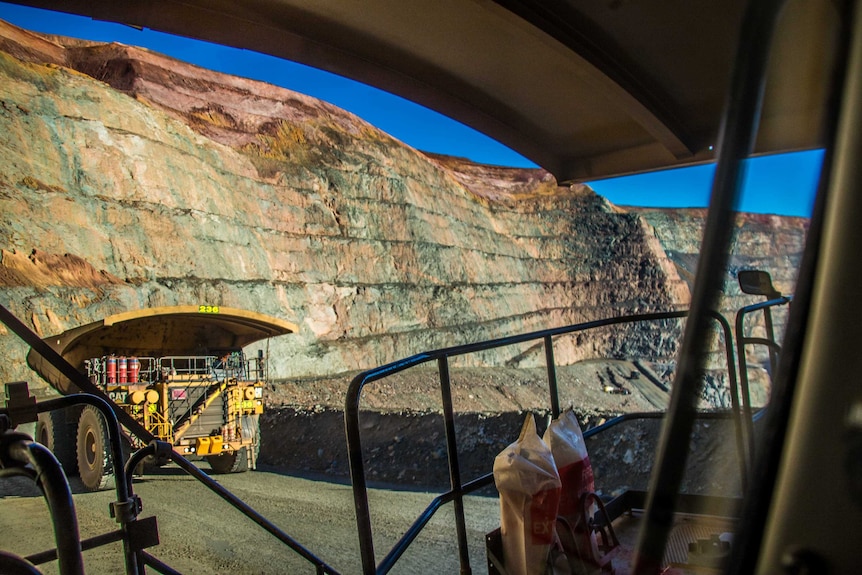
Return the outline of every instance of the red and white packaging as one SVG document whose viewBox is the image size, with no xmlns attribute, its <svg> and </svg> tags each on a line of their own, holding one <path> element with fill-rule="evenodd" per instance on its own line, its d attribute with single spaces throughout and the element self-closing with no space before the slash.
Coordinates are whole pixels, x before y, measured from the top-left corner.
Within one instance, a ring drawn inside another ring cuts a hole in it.
<svg viewBox="0 0 862 575">
<path fill-rule="evenodd" d="M 563 518 L 578 532 L 576 536 L 579 540 L 578 550 L 566 549 L 566 553 L 577 553 L 583 561 L 590 563 L 599 557 L 597 542 L 594 534 L 587 528 L 589 517 L 585 517 L 585 512 L 593 515 L 596 511 L 595 503 L 584 509 L 582 496 L 595 490 L 593 473 L 584 439 L 577 418 L 572 410 L 568 410 L 550 423 L 544 434 L 543 440 L 549 447 L 556 463 L 561 482 L 561 493 L 558 515 Z"/>
<path fill-rule="evenodd" d="M 518 440 L 510 445 L 495 458 L 493 472 L 496 486 L 500 495 L 502 545 L 507 573 L 511 575 L 541 575 L 546 574 L 550 549 L 555 540 L 555 525 L 560 495 L 561 483 L 551 451 L 537 433 L 534 418 L 530 413 L 524 423 Z"/>
</svg>

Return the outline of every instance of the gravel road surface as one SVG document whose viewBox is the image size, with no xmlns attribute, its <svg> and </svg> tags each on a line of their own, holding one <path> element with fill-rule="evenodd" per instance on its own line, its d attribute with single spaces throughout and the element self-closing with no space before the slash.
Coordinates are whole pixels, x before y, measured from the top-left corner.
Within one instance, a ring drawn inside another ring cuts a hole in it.
<svg viewBox="0 0 862 575">
<path fill-rule="evenodd" d="M 192 574 L 230 573 L 234 574 L 315 573 L 314 567 L 176 467 L 168 467 L 157 475 L 148 475 L 135 480 L 134 491 L 142 498 L 144 510 L 141 516 L 156 515 L 162 543 L 150 552 L 180 572 Z M 273 471 L 256 471 L 240 474 L 216 476 L 218 481 L 341 574 L 362 572 L 351 489 L 346 485 L 287 476 Z M 23 556 L 55 547 L 46 504 L 27 480 L 18 478 L 0 482 L 0 548 Z M 455 573 L 459 572 L 452 507 L 447 505 L 440 509 L 421 537 L 399 561 L 392 573 Z M 369 495 L 378 561 L 383 557 L 437 494 L 412 491 L 372 490 Z M 499 510 L 496 498 L 470 497 L 466 505 L 473 572 L 485 571 L 484 534 L 499 525 Z M 75 494 L 75 501 L 82 539 L 116 529 L 108 514 L 109 503 L 115 499 L 113 491 Z M 86 573 L 103 574 L 124 572 L 120 543 L 84 553 Z M 39 566 L 46 573 L 58 573 L 56 561 Z"/>
</svg>

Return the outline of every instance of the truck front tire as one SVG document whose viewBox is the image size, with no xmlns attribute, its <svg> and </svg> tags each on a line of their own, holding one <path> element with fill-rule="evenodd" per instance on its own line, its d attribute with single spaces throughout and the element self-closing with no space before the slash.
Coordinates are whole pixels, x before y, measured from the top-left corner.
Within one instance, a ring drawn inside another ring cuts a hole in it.
<svg viewBox="0 0 862 575">
<path fill-rule="evenodd" d="M 221 474 L 246 472 L 250 469 L 255 469 L 260 447 L 260 439 L 259 416 L 256 414 L 243 416 L 242 421 L 243 439 L 251 439 L 253 444 L 234 452 L 208 456 L 207 460 L 214 473 Z"/>
<path fill-rule="evenodd" d="M 108 442 L 105 422 L 100 412 L 90 405 L 84 407 L 78 420 L 77 439 L 77 459 L 79 475 L 82 483 L 88 491 L 97 491 L 105 488 L 110 470 L 110 465 L 107 448 Z"/>
<path fill-rule="evenodd" d="M 218 455 L 208 456 L 207 460 L 211 467 L 214 473 L 220 474 L 245 472 L 249 470 L 248 457 L 248 448 L 244 447 L 239 450 L 231 453 L 225 453 Z"/>
</svg>

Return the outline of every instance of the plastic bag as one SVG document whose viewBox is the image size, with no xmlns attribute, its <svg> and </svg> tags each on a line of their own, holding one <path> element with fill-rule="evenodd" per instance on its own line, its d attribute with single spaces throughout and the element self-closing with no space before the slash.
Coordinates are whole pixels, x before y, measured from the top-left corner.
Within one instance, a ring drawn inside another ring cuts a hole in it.
<svg viewBox="0 0 862 575">
<path fill-rule="evenodd" d="M 597 509 L 596 504 L 586 498 L 594 491 L 594 477 L 583 435 L 574 412 L 570 409 L 549 424 L 544 435 L 544 441 L 549 447 L 556 463 L 561 482 L 561 493 L 558 514 L 569 531 L 568 536 L 562 538 L 564 550 L 574 565 L 574 559 L 580 560 L 580 567 L 576 573 L 592 573 L 598 568 L 600 555 L 596 538 L 592 530 L 590 521 Z"/>
<path fill-rule="evenodd" d="M 495 458 L 493 472 L 496 486 L 500 495 L 501 517 L 501 533 L 506 571 L 511 575 L 540 575 L 546 573 L 550 548 L 555 539 L 555 524 L 559 501 L 561 484 L 553 457 L 549 448 L 537 433 L 534 419 L 531 413 L 524 423 L 518 440 L 510 445 Z"/>
<path fill-rule="evenodd" d="M 551 450 L 560 477 L 562 488 L 558 514 L 571 522 L 576 522 L 581 513 L 579 503 L 580 498 L 585 493 L 595 491 L 593 473 L 584 439 L 576 417 L 572 410 L 568 410 L 550 423 L 544 434 L 543 439 Z"/>
</svg>

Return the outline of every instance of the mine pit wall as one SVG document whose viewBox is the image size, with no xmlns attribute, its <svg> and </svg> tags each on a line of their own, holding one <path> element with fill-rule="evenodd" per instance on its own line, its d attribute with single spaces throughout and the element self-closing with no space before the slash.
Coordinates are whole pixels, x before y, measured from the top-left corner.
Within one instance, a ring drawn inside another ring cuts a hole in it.
<svg viewBox="0 0 862 575">
<path fill-rule="evenodd" d="M 269 85 L 204 70 L 134 47 L 80 45 L 69 58 L 60 39 L 16 35 L 3 27 L 0 57 L 0 143 L 5 151 L 0 172 L 0 287 L 9 309 L 44 337 L 120 312 L 158 306 L 213 304 L 252 310 L 300 322 L 300 332 L 256 345 L 268 354 L 274 379 L 309 378 L 366 369 L 423 351 L 617 315 L 687 307 L 689 294 L 679 256 L 696 257 L 695 233 L 677 234 L 673 226 L 697 227 L 700 216 L 652 215 L 617 208 L 584 186 L 560 187 L 544 171 L 497 168 L 417 152 L 346 112 L 312 98 Z M 597 356 L 641 355 L 659 364 L 673 364 L 681 327 L 632 333 L 619 327 L 585 337 L 562 338 L 554 352 L 560 364 Z M 40 394 L 48 392 L 25 365 L 26 346 L 0 326 L 0 381 L 29 380 Z M 527 347 L 485 353 L 465 363 L 530 367 L 544 361 L 540 349 Z M 777 220 L 752 229 L 752 237 L 767 237 L 784 224 Z M 122 75 L 86 76 L 91 70 L 124 71 Z M 758 240 L 765 251 L 771 241 Z"/>
<path fill-rule="evenodd" d="M 793 295 L 809 226 L 809 218 L 743 213 L 736 216 L 735 225 L 720 311 L 735 331 L 736 311 L 745 306 L 762 301 L 763 297 L 744 294 L 740 291 L 736 277 L 737 271 L 750 269 L 763 270 L 770 273 L 775 288 L 783 295 Z M 638 213 L 650 226 L 683 280 L 691 287 L 695 273 L 706 214 L 702 209 L 661 210 L 640 208 L 625 208 L 634 213 Z M 747 346 L 745 359 L 752 386 L 752 400 L 754 405 L 764 405 L 770 388 L 768 349 L 762 346 Z M 723 338 L 715 338 L 709 363 L 713 371 L 708 378 L 705 393 L 710 404 L 727 406 L 727 378 L 722 372 L 725 365 Z M 746 337 L 766 337 L 762 313 L 755 312 L 747 316 L 744 332 Z M 772 308 L 774 328 L 777 341 L 781 344 L 789 311 L 789 305 Z M 667 374 L 673 368 L 669 364 Z"/>
<path fill-rule="evenodd" d="M 601 202 L 585 189 L 574 194 L 563 189 L 558 197 L 533 203 L 526 210 L 493 206 L 470 222 L 475 226 L 488 226 L 473 233 L 488 238 L 481 249 L 464 246 L 458 249 L 437 245 L 415 245 L 420 260 L 406 269 L 418 269 L 442 281 L 437 285 L 426 282 L 332 287 L 328 301 L 338 322 L 325 331 L 323 321 L 318 322 L 320 340 L 309 347 L 311 355 L 325 358 L 324 364 L 353 368 L 370 367 L 433 348 L 451 346 L 638 311 L 662 310 L 679 305 L 681 299 L 678 278 L 668 277 L 661 263 L 666 257 L 648 249 L 643 228 L 636 217 L 600 211 Z M 651 338 L 638 347 L 630 336 L 620 337 L 618 333 L 583 339 L 581 346 L 563 343 L 556 349 L 558 362 L 568 363 L 610 351 L 625 342 L 635 351 L 645 351 L 665 357 L 674 354 L 673 346 L 657 350 Z M 509 348 L 464 359 L 463 365 L 517 365 L 528 367 L 544 360 L 541 351 L 529 352 Z M 460 269 L 464 260 L 470 260 L 465 268 Z"/>
<path fill-rule="evenodd" d="M 0 116 L 0 139 L 5 151 L 0 180 L 2 271 L 0 281 L 10 309 L 44 337 L 117 313 L 147 307 L 198 304 L 226 305 L 300 321 L 300 333 L 263 343 L 275 378 L 310 377 L 365 369 L 426 350 L 630 312 L 664 309 L 679 304 L 679 279 L 669 275 L 665 256 L 651 251 L 639 217 L 619 212 L 585 187 L 559 188 L 547 174 L 537 170 L 472 169 L 476 181 L 462 180 L 459 170 L 411 149 L 347 113 L 313 99 L 267 85 L 208 72 L 147 52 L 126 47 L 89 51 L 90 57 L 125 57 L 132 76 L 113 86 L 58 64 L 55 57 L 48 66 L 29 52 L 29 63 L 0 52 L 3 112 Z M 2 380 L 34 380 L 23 360 L 27 349 L 8 333 L 3 338 Z M 595 343 L 561 345 L 560 362 L 614 352 L 614 346 L 634 339 L 611 334 Z M 507 350 L 480 358 L 486 364 L 534 363 L 533 356 Z M 675 353 L 671 344 L 652 351 L 665 358 Z M 66 65 L 83 61 L 81 50 Z M 75 266 L 57 266 L 68 258 Z"/>
</svg>

